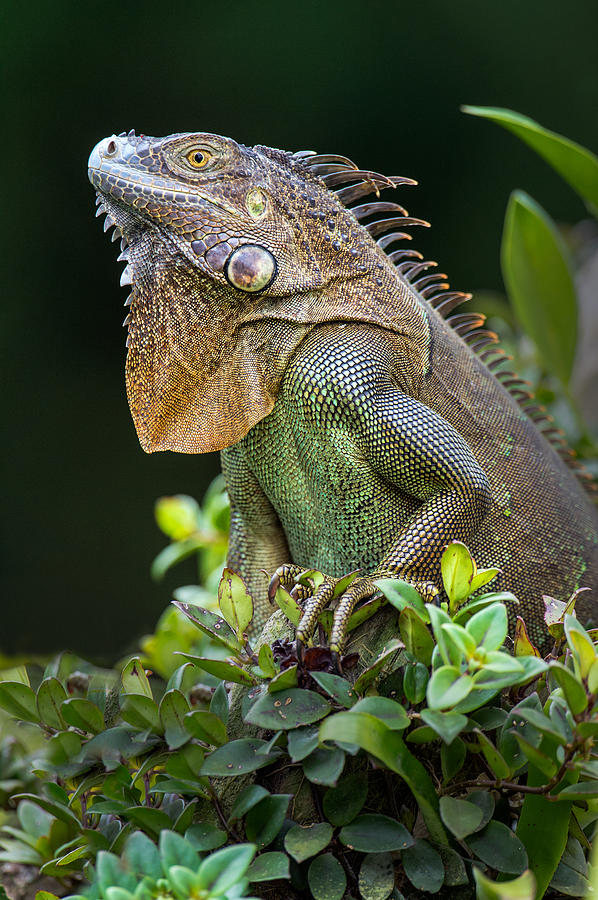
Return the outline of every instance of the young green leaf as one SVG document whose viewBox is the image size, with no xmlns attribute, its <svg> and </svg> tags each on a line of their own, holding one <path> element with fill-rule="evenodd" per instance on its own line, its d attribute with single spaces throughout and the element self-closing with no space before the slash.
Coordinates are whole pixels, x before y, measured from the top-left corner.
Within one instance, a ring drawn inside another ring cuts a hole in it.
<svg viewBox="0 0 598 900">
<path fill-rule="evenodd" d="M 176 653 L 187 659 L 195 665 L 207 672 L 224 681 L 229 681 L 247 686 L 251 686 L 258 683 L 256 678 L 249 672 L 241 666 L 229 661 L 207 657 L 201 657 L 186 653 Z"/>
<path fill-rule="evenodd" d="M 406 607 L 399 613 L 399 630 L 406 649 L 409 653 L 425 666 L 429 666 L 434 648 L 434 641 L 430 632 L 420 615 L 410 607 Z"/>
<path fill-rule="evenodd" d="M 476 894 L 477 900 L 533 900 L 537 897 L 541 897 L 542 893 L 536 893 L 536 883 L 533 873 L 529 870 L 524 871 L 519 877 L 513 880 L 495 882 L 485 876 L 480 869 L 474 866 L 473 873 L 476 885 Z"/>
<path fill-rule="evenodd" d="M 239 641 L 243 642 L 243 635 L 246 631 L 253 618 L 253 600 L 240 576 L 228 568 L 224 568 L 218 591 L 218 602 L 222 615 L 235 633 Z"/>
<path fill-rule="evenodd" d="M 277 673 L 277 669 L 275 665 L 271 647 L 267 644 L 263 644 L 259 649 L 258 658 L 259 667 L 265 678 L 274 678 Z"/>
<path fill-rule="evenodd" d="M 358 694 L 364 693 L 368 687 L 374 683 L 384 668 L 404 645 L 397 639 L 392 639 L 386 646 L 373 664 L 363 671 L 354 684 L 354 691 Z"/>
<path fill-rule="evenodd" d="M 445 591 L 449 598 L 449 606 L 451 613 L 456 611 L 472 592 L 471 583 L 476 573 L 476 567 L 468 549 L 464 544 L 458 541 L 451 541 L 443 552 L 441 559 L 441 572 Z"/>
<path fill-rule="evenodd" d="M 474 683 L 473 678 L 467 674 L 462 674 L 456 666 L 442 666 L 434 671 L 428 684 L 426 693 L 428 705 L 433 709 L 444 710 L 455 706 L 471 693 Z"/>
<path fill-rule="evenodd" d="M 356 712 L 364 712 L 374 716 L 385 724 L 390 730 L 397 731 L 401 731 L 407 728 L 410 724 L 410 720 L 403 706 L 391 698 L 379 696 L 370 696 L 359 700 L 352 709 Z"/>
<path fill-rule="evenodd" d="M 139 694 L 147 697 L 153 699 L 152 691 L 145 671 L 138 657 L 135 657 L 128 661 L 121 673 L 121 683 L 123 693 L 130 694 Z"/>
<path fill-rule="evenodd" d="M 531 337 L 545 366 L 557 375 L 564 385 L 568 384 L 574 359 L 577 340 L 577 302 L 569 251 L 551 218 L 534 200 L 522 191 L 514 191 L 510 198 L 505 218 L 501 255 L 503 277 L 515 312 L 526 333 Z"/>
<path fill-rule="evenodd" d="M 598 157 L 581 145 L 553 131 L 546 129 L 530 118 L 508 109 L 471 106 L 462 106 L 462 112 L 489 119 L 501 125 L 516 135 L 531 147 L 551 165 L 594 210 L 598 209 Z"/>
</svg>

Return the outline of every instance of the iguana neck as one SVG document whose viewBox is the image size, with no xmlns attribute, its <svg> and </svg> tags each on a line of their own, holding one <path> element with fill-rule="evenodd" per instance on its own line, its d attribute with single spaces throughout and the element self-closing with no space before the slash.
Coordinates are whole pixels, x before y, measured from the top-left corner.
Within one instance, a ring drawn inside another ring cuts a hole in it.
<svg viewBox="0 0 598 900">
<path fill-rule="evenodd" d="M 144 255 L 144 267 L 136 279 L 131 299 L 126 373 L 128 398 L 141 446 L 148 452 L 163 450 L 197 453 L 219 450 L 240 441 L 252 427 L 272 410 L 286 366 L 303 339 L 319 324 L 330 322 L 368 322 L 408 338 L 424 372 L 427 368 L 429 330 L 423 307 L 390 266 L 374 257 L 366 271 L 345 280 L 334 281 L 321 288 L 279 298 L 242 294 L 236 296 L 225 290 L 215 304 L 213 293 L 205 299 L 196 277 L 190 277 L 187 268 L 170 258 L 166 267 L 159 247 L 149 247 Z M 381 292 L 397 294 L 397 303 L 381 302 Z"/>
</svg>

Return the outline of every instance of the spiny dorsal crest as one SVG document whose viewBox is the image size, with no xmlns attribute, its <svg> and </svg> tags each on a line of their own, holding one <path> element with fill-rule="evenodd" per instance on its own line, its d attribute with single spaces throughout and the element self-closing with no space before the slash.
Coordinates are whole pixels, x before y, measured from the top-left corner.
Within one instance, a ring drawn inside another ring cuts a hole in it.
<svg viewBox="0 0 598 900">
<path fill-rule="evenodd" d="M 554 421 L 543 406 L 537 403 L 529 388 L 530 383 L 522 379 L 513 371 L 502 366 L 510 359 L 498 345 L 498 335 L 483 328 L 485 316 L 481 314 L 451 314 L 461 304 L 471 299 L 471 294 L 451 290 L 445 273 L 428 271 L 438 266 L 435 261 L 424 259 L 422 254 L 412 249 L 392 249 L 398 242 L 411 239 L 411 235 L 398 229 L 416 225 L 430 227 L 428 222 L 410 216 L 405 208 L 397 203 L 380 200 L 380 192 L 385 189 L 418 184 L 414 179 L 398 176 L 386 176 L 370 170 L 362 170 L 347 157 L 334 154 L 320 154 L 310 150 L 295 152 L 290 159 L 298 161 L 313 174 L 318 176 L 366 229 L 395 266 L 401 277 L 432 307 L 439 313 L 489 369 L 506 390 L 510 393 L 544 436 L 575 473 L 586 490 L 598 501 L 598 486 L 590 473 L 586 471 L 567 444 L 563 432 L 555 426 Z M 377 201 L 354 204 L 373 194 Z"/>
</svg>

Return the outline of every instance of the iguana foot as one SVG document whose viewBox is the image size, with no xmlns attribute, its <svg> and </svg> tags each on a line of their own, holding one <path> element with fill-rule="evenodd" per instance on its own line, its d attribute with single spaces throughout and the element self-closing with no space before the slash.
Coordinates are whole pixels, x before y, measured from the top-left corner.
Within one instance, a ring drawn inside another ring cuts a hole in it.
<svg viewBox="0 0 598 900">
<path fill-rule="evenodd" d="M 268 592 L 269 600 L 273 602 L 276 591 L 281 585 L 288 589 L 293 597 L 303 606 L 303 614 L 297 627 L 296 635 L 298 660 L 302 661 L 305 647 L 310 641 L 322 613 L 337 596 L 339 600 L 333 612 L 333 620 L 329 643 L 329 647 L 336 669 L 340 670 L 340 655 L 346 639 L 346 626 L 356 605 L 361 601 L 371 597 L 378 591 L 369 577 L 355 578 L 355 573 L 349 581 L 347 576 L 338 579 L 326 576 L 315 586 L 310 582 L 308 570 L 295 565 L 285 565 L 277 569 L 271 579 Z M 301 577 L 306 575 L 307 579 L 300 581 Z"/>
</svg>

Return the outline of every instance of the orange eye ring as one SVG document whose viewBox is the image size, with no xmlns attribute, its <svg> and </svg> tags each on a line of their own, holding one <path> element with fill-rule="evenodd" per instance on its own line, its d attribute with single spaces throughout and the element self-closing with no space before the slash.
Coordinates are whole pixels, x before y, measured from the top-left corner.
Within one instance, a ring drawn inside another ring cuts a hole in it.
<svg viewBox="0 0 598 900">
<path fill-rule="evenodd" d="M 212 153 L 204 148 L 194 148 L 187 152 L 186 157 L 187 160 L 192 167 L 198 169 L 204 168 L 212 158 Z"/>
</svg>

